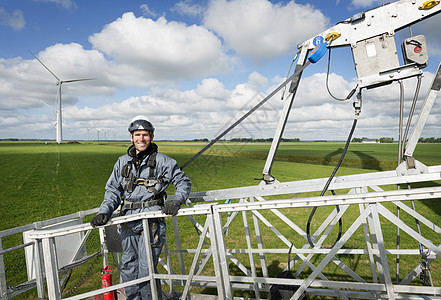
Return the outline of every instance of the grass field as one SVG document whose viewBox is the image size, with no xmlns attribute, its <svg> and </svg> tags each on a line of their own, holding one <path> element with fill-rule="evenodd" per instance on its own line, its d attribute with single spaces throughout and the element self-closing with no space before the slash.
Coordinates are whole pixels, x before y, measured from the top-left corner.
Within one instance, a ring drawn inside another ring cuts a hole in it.
<svg viewBox="0 0 441 300">
<path fill-rule="evenodd" d="M 126 152 L 127 144 L 65 144 L 61 145 L 37 143 L 0 143 L 0 191 L 1 195 L 0 208 L 0 231 L 31 223 L 98 207 L 103 199 L 104 187 L 117 158 Z M 184 171 L 192 180 L 192 192 L 226 188 L 255 185 L 259 183 L 255 178 L 260 178 L 270 144 L 242 144 L 225 143 L 216 145 L 192 163 Z M 330 175 L 341 155 L 345 143 L 281 143 L 271 174 L 281 182 L 326 177 Z M 336 176 L 395 169 L 397 162 L 397 144 L 351 144 L 344 162 Z M 163 143 L 159 142 L 160 151 L 176 159 L 181 166 L 203 147 L 203 143 Z M 21 270 L 25 269 L 21 251 L 5 256 L 6 271 L 10 286 L 26 280 Z M 415 152 L 415 158 L 428 165 L 441 165 L 441 144 L 419 144 Z M 20 237 L 2 239 L 3 250 L 21 243 Z M 436 213 L 438 219 L 441 212 L 439 208 L 419 203 L 417 207 L 430 214 Z M 316 217 L 321 219 L 327 212 L 322 210 Z M 309 212 L 305 210 L 304 215 L 295 217 L 306 219 Z M 441 272 L 437 272 L 437 283 L 441 283 Z"/>
</svg>

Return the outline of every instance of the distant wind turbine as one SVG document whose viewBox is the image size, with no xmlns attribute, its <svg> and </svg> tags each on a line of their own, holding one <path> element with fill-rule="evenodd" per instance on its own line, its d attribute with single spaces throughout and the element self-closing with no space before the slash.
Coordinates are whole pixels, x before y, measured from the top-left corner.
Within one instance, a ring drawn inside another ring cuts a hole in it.
<svg viewBox="0 0 441 300">
<path fill-rule="evenodd" d="M 62 135 L 62 108 L 61 89 L 61 85 L 64 83 L 70 83 L 80 81 L 94 80 L 92 79 L 86 79 L 64 80 L 60 80 L 43 62 L 35 55 L 31 52 L 29 51 L 33 56 L 34 58 L 38 60 L 45 69 L 55 77 L 57 81 L 56 83 L 58 87 L 57 92 L 57 103 L 58 109 L 55 110 L 57 114 L 57 119 L 56 142 L 60 144 L 63 142 Z"/>
</svg>

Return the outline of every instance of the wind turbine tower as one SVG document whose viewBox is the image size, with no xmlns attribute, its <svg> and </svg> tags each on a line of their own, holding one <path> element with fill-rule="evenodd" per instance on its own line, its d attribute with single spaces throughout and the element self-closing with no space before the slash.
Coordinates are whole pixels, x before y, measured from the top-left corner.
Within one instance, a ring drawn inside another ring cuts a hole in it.
<svg viewBox="0 0 441 300">
<path fill-rule="evenodd" d="M 57 87 L 57 104 L 58 108 L 56 109 L 57 115 L 57 119 L 56 142 L 60 144 L 63 142 L 62 135 L 62 106 L 61 91 L 61 87 L 63 83 L 69 83 L 81 81 L 91 80 L 93 79 L 84 79 L 64 80 L 60 80 L 43 62 L 35 55 L 31 52 L 30 52 L 34 57 L 34 58 L 38 60 L 44 68 L 56 78 L 57 82 L 56 81 Z"/>
</svg>

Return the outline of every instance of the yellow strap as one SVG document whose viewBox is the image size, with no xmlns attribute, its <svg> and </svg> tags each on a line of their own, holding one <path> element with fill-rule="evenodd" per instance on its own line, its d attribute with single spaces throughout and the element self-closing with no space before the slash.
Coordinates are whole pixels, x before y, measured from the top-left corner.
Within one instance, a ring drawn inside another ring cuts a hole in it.
<svg viewBox="0 0 441 300">
<path fill-rule="evenodd" d="M 418 8 L 421 10 L 427 10 L 432 8 L 440 3 L 440 1 L 426 1 Z"/>
</svg>

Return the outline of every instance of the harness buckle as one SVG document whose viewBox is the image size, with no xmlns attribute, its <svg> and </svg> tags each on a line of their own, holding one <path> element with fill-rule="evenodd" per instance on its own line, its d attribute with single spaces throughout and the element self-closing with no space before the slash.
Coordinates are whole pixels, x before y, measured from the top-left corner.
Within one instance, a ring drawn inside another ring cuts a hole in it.
<svg viewBox="0 0 441 300">
<path fill-rule="evenodd" d="M 139 185 L 143 185 L 147 187 L 147 188 L 150 187 L 155 186 L 159 181 L 155 179 L 149 179 L 139 178 L 136 180 L 136 184 Z"/>
</svg>

